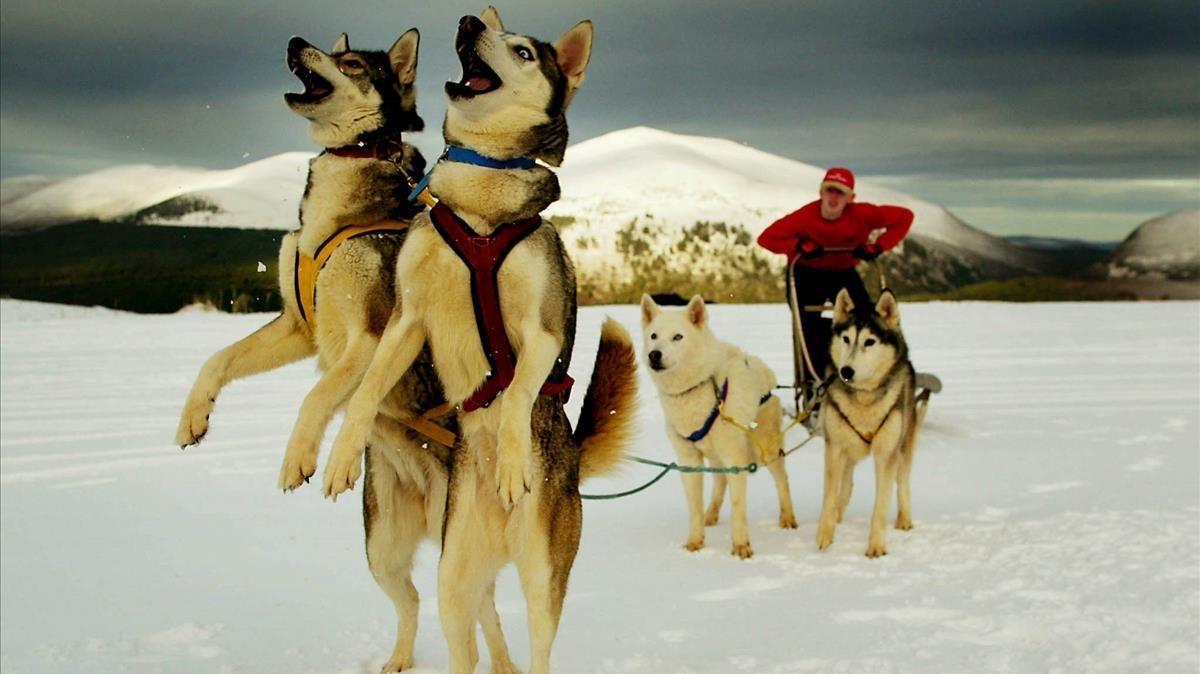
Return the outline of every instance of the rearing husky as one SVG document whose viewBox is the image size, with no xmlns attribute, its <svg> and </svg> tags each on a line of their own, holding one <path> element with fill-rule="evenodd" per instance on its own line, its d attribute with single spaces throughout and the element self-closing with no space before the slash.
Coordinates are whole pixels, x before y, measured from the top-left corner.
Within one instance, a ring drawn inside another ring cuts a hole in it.
<svg viewBox="0 0 1200 674">
<path fill-rule="evenodd" d="M 629 335 L 610 319 L 603 328 L 595 370 L 575 434 L 563 408 L 576 321 L 575 274 L 556 230 L 538 214 L 560 195 L 556 176 L 548 167 L 561 163 L 567 142 L 566 107 L 583 80 L 592 45 L 592 23 L 582 21 L 552 45 L 505 31 L 494 8 L 489 7 L 480 18 L 463 17 L 455 41 L 463 80 L 445 84 L 449 103 L 443 131 L 450 151 L 435 167 L 428 187 L 441 201 L 429 214 L 418 216 L 396 263 L 397 307 L 363 382 L 352 398 L 325 473 L 325 494 L 333 496 L 352 486 L 359 474 L 359 462 L 378 404 L 428 341 L 447 399 L 459 406 L 460 440 L 454 451 L 439 573 L 439 607 L 453 674 L 474 671 L 474 623 L 483 595 L 507 560 L 516 562 L 527 604 L 533 674 L 548 673 L 550 653 L 581 531 L 580 479 L 610 469 L 620 460 L 632 420 L 636 381 L 636 362 Z"/>
<path fill-rule="evenodd" d="M 929 390 L 916 394 L 916 377 L 900 327 L 898 305 L 892 292 L 884 289 L 875 307 L 855 307 L 848 291 L 842 289 L 836 297 L 830 355 L 836 377 L 828 388 L 822 414 L 825 436 L 824 495 L 818 530 L 818 547 L 823 550 L 833 542 L 835 525 L 840 522 L 853 488 L 853 471 L 857 462 L 872 454 L 875 462 L 876 491 L 866 555 L 873 558 L 887 554 L 885 542 L 886 519 L 894 485 L 898 485 L 899 512 L 894 526 L 905 531 L 912 528 L 909 480 L 915 446 L 928 401 Z"/>
<path fill-rule="evenodd" d="M 414 29 L 401 36 L 387 52 L 352 50 L 344 33 L 329 54 L 298 38 L 290 40 L 286 62 L 306 90 L 284 96 L 289 108 L 309 121 L 309 134 L 325 150 L 310 162 L 306 191 L 300 206 L 300 229 L 284 236 L 279 255 L 279 281 L 284 304 L 281 314 L 262 328 L 211 357 L 200 372 L 183 411 L 175 441 L 184 447 L 203 439 L 216 396 L 226 383 L 317 354 L 322 377 L 304 399 L 279 476 L 279 486 L 287 492 L 305 483 L 315 470 L 321 431 L 358 384 L 395 305 L 394 267 L 409 219 L 422 209 L 408 204 L 408 176 L 421 174 L 426 164 L 416 148 L 402 142 L 401 133 L 420 130 L 424 124 L 416 112 L 414 83 L 420 34 Z M 420 600 L 410 577 L 414 553 L 423 538 L 440 539 L 448 479 L 449 448 L 420 436 L 401 425 L 444 399 L 427 353 L 391 393 L 371 427 L 373 442 L 367 461 L 363 506 L 368 563 L 373 577 L 393 602 L 399 620 L 395 647 L 382 671 L 393 672 L 411 667 Z M 513 671 L 489 590 L 480 614 L 495 673 Z"/>
</svg>

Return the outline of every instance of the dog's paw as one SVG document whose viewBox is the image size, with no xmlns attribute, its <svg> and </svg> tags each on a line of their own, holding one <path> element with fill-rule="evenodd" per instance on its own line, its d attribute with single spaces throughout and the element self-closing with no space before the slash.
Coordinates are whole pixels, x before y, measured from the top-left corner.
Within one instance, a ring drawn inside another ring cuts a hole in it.
<svg viewBox="0 0 1200 674">
<path fill-rule="evenodd" d="M 904 515 L 899 515 L 895 522 L 895 528 L 899 530 L 910 530 L 914 527 L 910 516 L 906 514 Z"/>
<path fill-rule="evenodd" d="M 323 490 L 324 496 L 335 501 L 337 496 L 345 491 L 353 488 L 361 473 L 361 447 L 351 448 L 343 443 L 335 446 L 325 471 Z"/>
<path fill-rule="evenodd" d="M 413 665 L 411 654 L 401 655 L 393 654 L 391 658 L 384 664 L 380 671 L 380 674 L 392 674 L 410 669 Z"/>
<path fill-rule="evenodd" d="M 734 543 L 732 547 L 731 554 L 741 559 L 750 559 L 753 555 L 753 551 L 750 544 L 747 542 L 745 543 Z"/>
<path fill-rule="evenodd" d="M 280 470 L 278 487 L 287 493 L 307 483 L 315 473 L 318 455 L 318 449 L 317 445 L 303 446 L 297 443 L 290 443 Z"/>
<path fill-rule="evenodd" d="M 496 475 L 499 497 L 505 508 L 513 508 L 525 494 L 529 492 L 533 481 L 532 474 L 532 463 L 527 452 L 507 450 L 502 450 L 498 453 Z"/>
<path fill-rule="evenodd" d="M 798 529 L 798 523 L 793 513 L 781 513 L 779 523 L 781 528 L 786 529 Z"/>
<path fill-rule="evenodd" d="M 823 525 L 819 527 L 817 538 L 818 550 L 824 550 L 832 544 L 834 540 L 834 532 L 833 527 Z"/>
<path fill-rule="evenodd" d="M 719 511 L 715 510 L 711 510 L 706 513 L 704 521 L 704 526 L 711 526 L 716 525 L 719 521 Z"/>
<path fill-rule="evenodd" d="M 522 674 L 522 672 L 510 661 L 507 659 L 500 661 L 493 660 L 489 670 L 489 674 Z"/>
<path fill-rule="evenodd" d="M 697 539 L 689 539 L 682 547 L 689 552 L 697 552 L 704 548 L 705 542 L 703 538 Z"/>
<path fill-rule="evenodd" d="M 204 397 L 197 399 L 189 399 L 182 412 L 174 443 L 182 448 L 199 444 L 206 434 L 209 427 L 209 417 L 213 408 L 214 401 L 210 398 Z"/>
<path fill-rule="evenodd" d="M 869 558 L 878 558 L 887 555 L 886 545 L 881 542 L 874 542 L 869 544 L 865 554 Z"/>
</svg>

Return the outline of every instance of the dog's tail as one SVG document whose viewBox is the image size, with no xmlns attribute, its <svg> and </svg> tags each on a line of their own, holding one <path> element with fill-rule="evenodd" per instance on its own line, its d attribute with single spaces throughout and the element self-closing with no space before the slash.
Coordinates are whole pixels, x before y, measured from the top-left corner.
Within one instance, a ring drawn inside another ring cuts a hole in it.
<svg viewBox="0 0 1200 674">
<path fill-rule="evenodd" d="M 602 328 L 595 364 L 574 435 L 575 441 L 580 448 L 580 480 L 613 472 L 624 458 L 626 446 L 632 434 L 637 394 L 637 360 L 629 333 L 613 318 L 606 318 Z"/>
</svg>

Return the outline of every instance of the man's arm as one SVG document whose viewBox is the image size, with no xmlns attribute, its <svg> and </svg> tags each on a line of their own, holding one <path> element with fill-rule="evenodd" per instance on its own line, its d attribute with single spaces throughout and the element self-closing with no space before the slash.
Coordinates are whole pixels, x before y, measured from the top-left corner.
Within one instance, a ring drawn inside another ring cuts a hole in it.
<svg viewBox="0 0 1200 674">
<path fill-rule="evenodd" d="M 804 236 L 802 225 L 801 211 L 798 210 L 776 221 L 769 226 L 759 235 L 757 242 L 760 246 L 774 253 L 784 254 L 790 257 L 796 253 L 799 242 Z"/>
<path fill-rule="evenodd" d="M 885 206 L 877 206 L 872 225 L 872 230 L 881 228 L 885 230 L 878 238 L 875 243 L 883 250 L 890 250 L 900 243 L 910 230 L 914 217 L 913 212 L 909 209 L 897 206 Z"/>
</svg>

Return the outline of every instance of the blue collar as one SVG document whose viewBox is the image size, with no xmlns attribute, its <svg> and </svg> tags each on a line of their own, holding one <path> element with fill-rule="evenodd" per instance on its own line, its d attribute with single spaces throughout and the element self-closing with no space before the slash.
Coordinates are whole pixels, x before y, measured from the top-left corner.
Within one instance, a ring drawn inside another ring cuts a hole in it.
<svg viewBox="0 0 1200 674">
<path fill-rule="evenodd" d="M 538 165 L 532 157 L 520 157 L 509 159 L 496 159 L 467 148 L 449 145 L 444 151 L 440 159 L 457 163 L 461 163 L 495 169 L 532 169 Z M 427 188 L 433 169 L 432 167 L 411 191 L 408 198 L 409 202 L 415 202 Z"/>
<path fill-rule="evenodd" d="M 537 165 L 535 159 L 528 157 L 520 157 L 502 160 L 489 157 L 467 148 L 456 146 L 447 146 L 443 158 L 449 161 L 468 164 L 496 169 L 531 169 Z"/>
</svg>

